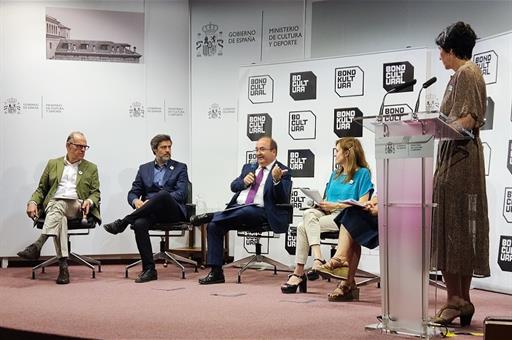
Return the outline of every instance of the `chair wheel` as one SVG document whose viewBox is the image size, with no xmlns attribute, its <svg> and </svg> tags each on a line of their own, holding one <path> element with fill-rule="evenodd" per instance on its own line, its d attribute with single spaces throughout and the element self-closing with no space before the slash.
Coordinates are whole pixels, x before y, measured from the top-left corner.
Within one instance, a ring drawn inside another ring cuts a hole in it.
<svg viewBox="0 0 512 340">
<path fill-rule="evenodd" d="M 167 262 L 164 262 L 163 265 L 164 268 L 167 268 L 168 264 Z"/>
</svg>

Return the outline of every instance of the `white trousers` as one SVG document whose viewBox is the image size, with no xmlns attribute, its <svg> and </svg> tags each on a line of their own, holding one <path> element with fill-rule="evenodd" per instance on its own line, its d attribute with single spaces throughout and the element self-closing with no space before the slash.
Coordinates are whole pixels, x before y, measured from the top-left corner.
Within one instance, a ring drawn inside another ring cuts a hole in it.
<svg viewBox="0 0 512 340">
<path fill-rule="evenodd" d="M 303 212 L 303 219 L 302 223 L 298 225 L 297 229 L 296 252 L 296 263 L 301 264 L 306 264 L 310 246 L 320 244 L 320 234 L 323 232 L 340 230 L 334 221 L 334 220 L 341 211 L 336 211 L 330 214 L 326 214 L 322 211 L 317 209 L 311 208 Z"/>
<path fill-rule="evenodd" d="M 68 242 L 68 231 L 67 218 L 78 218 L 81 214 L 81 201 L 79 200 L 51 199 L 47 206 L 45 211 L 46 215 L 44 224 L 41 233 L 50 236 L 54 236 L 54 243 L 57 257 L 69 257 Z"/>
</svg>

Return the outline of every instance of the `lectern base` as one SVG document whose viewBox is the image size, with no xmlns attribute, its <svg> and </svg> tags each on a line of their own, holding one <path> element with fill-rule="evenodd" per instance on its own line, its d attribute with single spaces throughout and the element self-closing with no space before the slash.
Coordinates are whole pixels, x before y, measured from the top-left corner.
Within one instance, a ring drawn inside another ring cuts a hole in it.
<svg viewBox="0 0 512 340">
<path fill-rule="evenodd" d="M 384 328 L 382 323 L 376 323 L 365 326 L 365 330 L 368 331 L 375 332 L 375 331 L 391 335 L 402 336 L 412 336 L 424 339 L 429 339 L 433 337 L 439 336 L 441 334 L 440 330 L 435 327 L 428 327 L 426 333 L 427 334 L 418 333 L 404 330 L 400 330 L 386 329 Z"/>
</svg>

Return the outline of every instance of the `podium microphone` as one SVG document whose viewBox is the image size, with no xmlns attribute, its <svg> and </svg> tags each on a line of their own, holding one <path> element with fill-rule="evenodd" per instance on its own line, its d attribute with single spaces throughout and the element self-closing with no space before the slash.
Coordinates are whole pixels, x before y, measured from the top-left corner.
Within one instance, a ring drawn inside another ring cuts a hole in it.
<svg viewBox="0 0 512 340">
<path fill-rule="evenodd" d="M 415 85 L 417 81 L 418 80 L 414 79 L 398 85 L 387 91 L 383 98 L 380 108 L 379 113 L 379 122 L 381 119 L 382 114 L 383 116 L 383 111 L 385 99 L 387 95 L 391 93 L 395 93 L 400 91 L 408 87 Z"/>
<path fill-rule="evenodd" d="M 420 99 L 420 97 L 422 90 L 427 88 L 437 81 L 437 79 L 436 77 L 432 77 L 424 83 L 423 84 L 419 92 L 415 106 L 414 113 L 417 113 L 419 109 Z"/>
</svg>

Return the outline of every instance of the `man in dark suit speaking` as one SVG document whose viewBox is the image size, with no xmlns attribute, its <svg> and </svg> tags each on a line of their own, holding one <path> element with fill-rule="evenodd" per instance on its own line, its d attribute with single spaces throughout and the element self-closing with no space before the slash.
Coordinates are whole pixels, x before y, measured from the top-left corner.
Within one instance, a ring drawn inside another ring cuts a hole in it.
<svg viewBox="0 0 512 340">
<path fill-rule="evenodd" d="M 171 159 L 171 151 L 172 141 L 169 135 L 159 134 L 152 138 L 150 145 L 156 159 L 140 166 L 131 189 L 128 194 L 128 203 L 135 209 L 131 214 L 103 226 L 108 233 L 116 234 L 124 231 L 128 225 L 132 225 L 135 235 L 137 245 L 142 261 L 142 271 L 134 282 L 141 283 L 156 280 L 157 276 L 149 234 L 149 227 L 158 222 L 175 222 L 185 220 L 186 212 L 186 201 L 188 193 L 188 176 L 186 164 Z"/>
<path fill-rule="evenodd" d="M 285 209 L 281 209 L 275 204 L 289 203 L 289 197 L 292 184 L 290 175 L 286 166 L 276 160 L 277 152 L 277 144 L 271 137 L 262 137 L 257 141 L 256 150 L 257 163 L 244 165 L 240 175 L 231 184 L 231 189 L 235 194 L 224 211 L 193 216 L 190 221 L 196 225 L 209 222 L 207 228 L 208 254 L 208 263 L 212 270 L 206 277 L 199 279 L 199 284 L 225 283 L 222 267 L 223 263 L 223 246 L 224 234 L 242 224 L 251 227 L 257 227 L 263 223 L 268 222 L 275 233 L 285 233 L 288 228 L 288 216 L 289 212 Z"/>
</svg>

